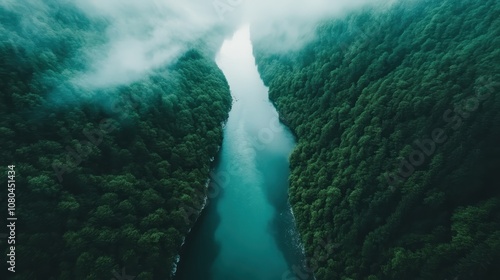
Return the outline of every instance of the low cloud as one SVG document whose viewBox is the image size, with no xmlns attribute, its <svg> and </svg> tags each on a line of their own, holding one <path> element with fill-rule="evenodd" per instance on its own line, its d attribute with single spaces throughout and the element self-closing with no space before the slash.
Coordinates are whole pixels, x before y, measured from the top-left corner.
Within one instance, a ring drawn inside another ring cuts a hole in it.
<svg viewBox="0 0 500 280">
<path fill-rule="evenodd" d="M 49 4 L 52 8 L 58 4 L 75 6 L 88 17 L 107 24 L 102 44 L 83 48 L 79 54 L 83 57 L 86 65 L 84 73 L 76 74 L 70 81 L 73 85 L 90 89 L 112 87 L 133 82 L 148 74 L 153 69 L 171 64 L 188 49 L 207 45 L 214 49 L 219 47 L 223 39 L 231 35 L 238 28 L 245 24 L 251 25 L 252 39 L 265 42 L 270 51 L 282 52 L 299 48 L 313 38 L 314 28 L 318 22 L 327 18 L 340 17 L 351 10 L 369 5 L 375 8 L 387 6 L 396 0 L 277 0 L 188 0 L 184 1 L 170 0 L 48 0 L 43 3 L 33 0 L 23 1 L 22 5 L 12 0 L 5 0 L 0 3 L 0 8 L 14 10 L 23 18 L 28 11 L 36 15 L 30 18 L 37 24 L 25 24 L 25 34 L 48 35 L 49 24 L 43 23 Z M 46 22 L 54 23 L 46 17 Z"/>
<path fill-rule="evenodd" d="M 90 16 L 104 17 L 111 23 L 107 31 L 108 42 L 101 51 L 102 58 L 94 59 L 90 72 L 78 78 L 82 83 L 97 86 L 120 84 L 138 78 L 151 69 L 171 63 L 184 52 L 202 41 L 213 40 L 220 44 L 222 38 L 229 36 L 239 27 L 247 23 L 251 25 L 253 39 L 266 42 L 270 51 L 282 52 L 299 48 L 313 38 L 314 28 L 318 22 L 327 18 L 339 17 L 351 10 L 369 5 L 375 8 L 381 8 L 391 4 L 395 0 L 272 0 L 194 0 L 186 1 L 164 0 L 110 0 L 106 1 L 94 0 L 75 0 L 78 6 Z"/>
<path fill-rule="evenodd" d="M 81 9 L 90 17 L 104 18 L 109 24 L 107 31 L 107 43 L 98 50 L 92 50 L 95 54 L 89 72 L 75 79 L 80 83 L 99 87 L 126 83 L 140 77 L 152 69 L 166 65 L 175 61 L 183 52 L 199 43 L 209 34 L 222 25 L 218 16 L 209 1 L 145 0 L 141 1 L 129 0 L 75 0 L 77 5 Z M 94 56 L 90 53 L 89 57 Z"/>
<path fill-rule="evenodd" d="M 245 13 L 252 26 L 252 39 L 264 44 L 270 51 L 281 52 L 298 49 L 314 38 L 314 30 L 318 23 L 326 19 L 335 18 L 339 18 L 356 9 L 368 7 L 374 9 L 382 10 L 393 4 L 397 0 L 287 0 L 277 0 L 271 1 L 257 0 L 248 5 L 248 9 Z"/>
</svg>

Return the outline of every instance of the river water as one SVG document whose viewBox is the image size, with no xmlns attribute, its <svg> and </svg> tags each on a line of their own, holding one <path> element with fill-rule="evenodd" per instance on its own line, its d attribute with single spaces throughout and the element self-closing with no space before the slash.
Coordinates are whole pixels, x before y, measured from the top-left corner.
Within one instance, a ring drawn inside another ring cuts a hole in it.
<svg viewBox="0 0 500 280">
<path fill-rule="evenodd" d="M 292 267 L 303 264 L 303 257 L 287 198 L 289 167 L 288 158 L 296 143 L 290 131 L 279 122 L 278 114 L 268 99 L 268 91 L 260 78 L 253 55 L 248 25 L 236 32 L 232 39 L 226 40 L 217 56 L 216 61 L 228 80 L 233 98 L 233 105 L 224 132 L 224 139 L 212 178 L 208 203 L 197 223 L 186 240 L 176 275 L 175 280 L 270 280 L 293 279 Z"/>
</svg>

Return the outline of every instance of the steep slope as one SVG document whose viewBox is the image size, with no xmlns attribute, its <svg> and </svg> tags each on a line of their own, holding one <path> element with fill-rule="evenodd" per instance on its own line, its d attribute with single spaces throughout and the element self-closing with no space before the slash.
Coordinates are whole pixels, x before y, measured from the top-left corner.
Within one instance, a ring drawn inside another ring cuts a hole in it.
<svg viewBox="0 0 500 280">
<path fill-rule="evenodd" d="M 498 95 L 500 80 L 500 3 L 494 0 L 403 1 L 383 12 L 362 11 L 339 20 L 329 21 L 318 27 L 316 40 L 297 53 L 273 54 L 257 43 L 255 51 L 259 70 L 283 119 L 297 134 L 299 142 L 291 157 L 291 175 L 290 198 L 310 263 L 310 267 L 318 279 L 498 279 L 500 255 L 500 202 L 498 176 L 500 165 L 500 99 Z M 304 274 L 296 274 L 302 280 Z"/>
<path fill-rule="evenodd" d="M 126 275 L 137 276 L 133 279 L 170 279 L 173 263 L 185 235 L 194 222 L 193 209 L 199 210 L 202 205 L 211 163 L 222 140 L 222 123 L 226 120 L 231 103 L 228 85 L 222 73 L 211 59 L 194 50 L 188 52 L 174 65 L 153 71 L 150 75 L 130 85 L 98 90 L 85 89 L 72 82 L 76 72 L 85 71 L 87 61 L 81 55 L 83 48 L 102 44 L 106 23 L 87 18 L 75 9 L 55 1 L 47 1 L 48 18 L 37 18 L 39 33 L 27 35 L 26 17 L 0 7 L 0 132 L 0 153 L 2 174 L 6 174 L 7 165 L 15 165 L 16 225 L 16 272 L 8 279 L 120 279 Z M 3 210 L 7 209 L 7 188 L 3 187 L 0 201 Z M 11 247 L 2 239 L 2 249 Z"/>
</svg>

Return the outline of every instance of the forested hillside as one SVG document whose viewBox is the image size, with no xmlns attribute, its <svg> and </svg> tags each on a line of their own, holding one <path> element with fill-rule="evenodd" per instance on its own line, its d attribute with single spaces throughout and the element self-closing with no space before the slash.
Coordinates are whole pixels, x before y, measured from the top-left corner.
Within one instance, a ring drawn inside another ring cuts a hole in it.
<svg viewBox="0 0 500 280">
<path fill-rule="evenodd" d="M 255 52 L 259 69 L 282 118 L 297 134 L 299 142 L 291 157 L 291 176 L 290 199 L 310 264 L 318 280 L 349 279 L 500 279 L 500 196 L 498 175 L 500 171 L 500 28 L 500 2 L 495 0 L 474 1 L 470 0 L 420 1 L 401 1 L 387 11 L 379 12 L 367 10 L 324 23 L 317 29 L 317 38 L 299 52 L 274 55 L 256 43 Z"/>
<path fill-rule="evenodd" d="M 228 85 L 222 73 L 211 59 L 196 50 L 189 51 L 174 65 L 164 67 L 129 85 L 99 89 L 81 86 L 73 80 L 77 72 L 86 71 L 87 63 L 82 48 L 103 44 L 106 22 L 87 18 L 71 6 L 47 0 L 47 18 L 31 17 L 13 12 L 0 6 L 0 153 L 5 183 L 8 165 L 15 165 L 16 177 L 16 273 L 11 274 L 9 279 L 122 279 L 128 274 L 138 279 L 170 279 L 174 261 L 183 239 L 197 216 L 184 210 L 200 209 L 212 159 L 216 154 L 222 139 L 222 123 L 226 120 L 231 103 Z M 3 186 L 0 199 L 4 222 L 7 214 L 7 187 Z M 1 239 L 2 248 L 7 249 L 6 239 Z M 30 24 L 38 24 L 36 33 L 29 33 L 35 28 Z M 4 257 L 9 251 L 1 250 Z"/>
</svg>

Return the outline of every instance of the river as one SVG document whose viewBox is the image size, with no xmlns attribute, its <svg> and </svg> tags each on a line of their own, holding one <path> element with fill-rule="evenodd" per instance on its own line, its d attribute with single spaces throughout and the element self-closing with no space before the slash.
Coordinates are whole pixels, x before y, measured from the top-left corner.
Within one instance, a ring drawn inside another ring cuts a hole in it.
<svg viewBox="0 0 500 280">
<path fill-rule="evenodd" d="M 224 132 L 224 139 L 212 178 L 208 203 L 188 237 L 182 251 L 175 279 L 180 280 L 271 280 L 290 279 L 292 267 L 303 264 L 302 252 L 287 198 L 289 167 L 288 158 L 296 143 L 291 132 L 279 122 L 278 114 L 268 98 L 268 91 L 260 78 L 253 55 L 248 25 L 235 32 L 234 37 L 224 42 L 216 58 L 217 65 L 222 69 L 230 86 L 233 99 L 233 105 Z"/>
</svg>

